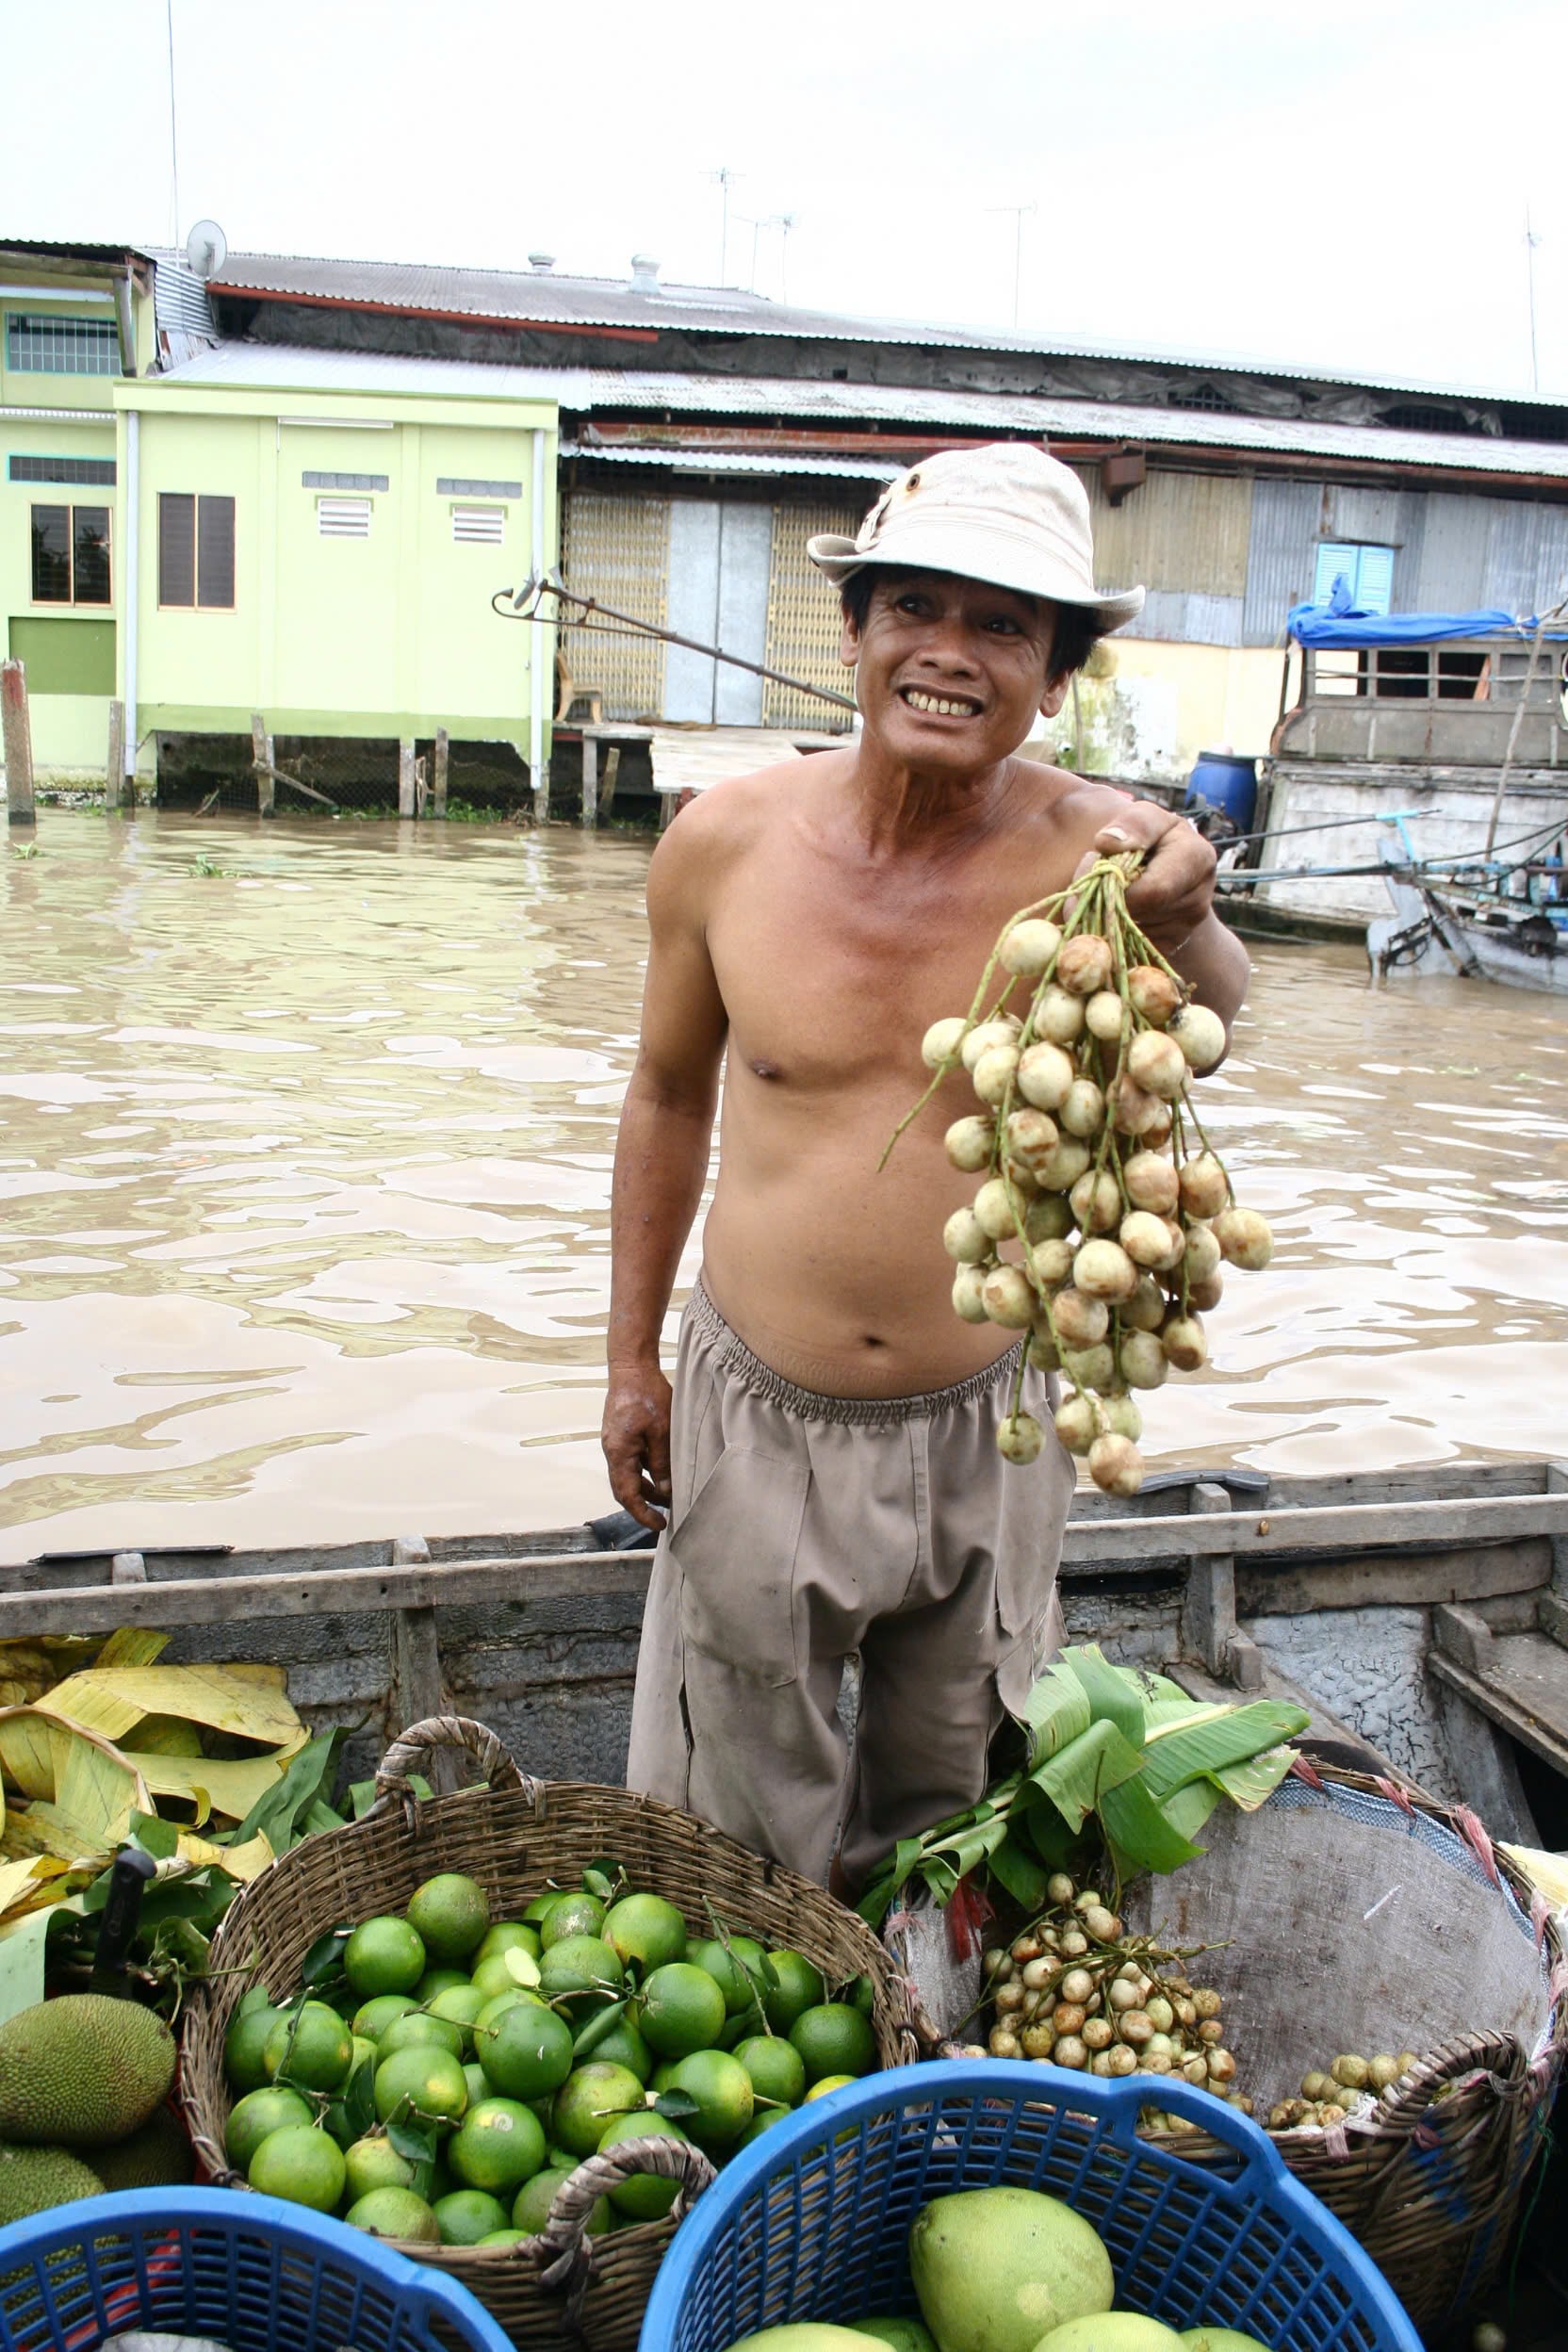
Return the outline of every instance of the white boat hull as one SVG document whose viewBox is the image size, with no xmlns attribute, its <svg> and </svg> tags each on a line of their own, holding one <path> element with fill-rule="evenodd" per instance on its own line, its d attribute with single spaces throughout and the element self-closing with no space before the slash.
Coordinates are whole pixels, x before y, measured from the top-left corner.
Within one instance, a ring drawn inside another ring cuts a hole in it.
<svg viewBox="0 0 1568 2352">
<path fill-rule="evenodd" d="M 1395 914 L 1369 922 L 1365 939 L 1373 972 L 1380 976 L 1395 972 L 1481 978 L 1539 992 L 1568 995 L 1568 930 L 1556 929 L 1548 917 L 1520 906 L 1516 913 L 1501 912 L 1488 921 L 1477 903 L 1390 874 L 1386 881 Z M 1518 935 L 1527 923 L 1527 944 Z"/>
</svg>

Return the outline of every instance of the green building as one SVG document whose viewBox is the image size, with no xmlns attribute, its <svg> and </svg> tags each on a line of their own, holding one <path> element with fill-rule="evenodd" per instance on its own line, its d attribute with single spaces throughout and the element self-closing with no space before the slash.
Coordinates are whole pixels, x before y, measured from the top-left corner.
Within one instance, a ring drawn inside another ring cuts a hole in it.
<svg viewBox="0 0 1568 2352">
<path fill-rule="evenodd" d="M 426 743 L 443 727 L 452 741 L 508 746 L 537 791 L 546 772 L 554 693 L 551 631 L 503 624 L 491 598 L 556 561 L 556 407 L 501 366 L 219 339 L 203 283 L 179 254 L 17 245 L 0 250 L 0 629 L 27 670 L 35 764 L 40 773 L 105 775 L 111 700 L 124 705 L 127 769 L 150 779 L 163 760 L 194 753 L 216 768 L 248 766 L 253 713 L 276 741 L 311 746 Z"/>
</svg>

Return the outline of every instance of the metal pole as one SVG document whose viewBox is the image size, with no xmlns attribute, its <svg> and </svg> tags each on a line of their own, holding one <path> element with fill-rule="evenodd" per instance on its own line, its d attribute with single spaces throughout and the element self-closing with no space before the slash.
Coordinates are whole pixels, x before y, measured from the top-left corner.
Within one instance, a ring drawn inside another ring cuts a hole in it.
<svg viewBox="0 0 1568 2352">
<path fill-rule="evenodd" d="M 124 773 L 132 778 L 130 800 L 134 807 L 139 727 L 138 689 L 139 549 L 139 414 L 132 408 L 126 417 L 126 472 L 120 560 L 124 615 L 124 721 L 123 756 Z M 117 799 L 124 801 L 122 790 Z"/>
<path fill-rule="evenodd" d="M 576 617 L 564 625 L 583 626 L 595 612 L 641 634 L 646 634 L 741 668 L 764 678 L 808 694 L 852 711 L 858 708 L 853 697 L 732 654 L 712 645 L 694 640 L 589 597 L 580 597 L 551 581 L 531 580 L 514 601 L 514 612 L 520 612 L 523 600 L 531 594 L 535 597 L 534 609 L 521 616 L 536 624 L 543 620 L 537 610 L 537 597 L 547 591 L 560 602 L 565 601 L 580 608 Z M 559 614 L 547 626 L 562 626 Z M 492 598 L 493 608 L 499 609 L 496 598 Z"/>
<path fill-rule="evenodd" d="M 1529 659 L 1521 687 L 1519 700 L 1512 719 L 1493 807 L 1485 846 L 1485 856 L 1491 857 L 1499 823 L 1501 810 L 1518 739 L 1533 682 L 1547 619 L 1544 614 L 1538 619 L 1531 645 Z"/>
<path fill-rule="evenodd" d="M 536 826 L 548 821 L 548 778 L 544 751 L 545 639 L 542 629 L 530 640 L 530 770 Z M 532 435 L 532 496 L 531 513 L 531 562 L 534 578 L 541 577 L 546 567 L 545 500 L 546 490 L 545 429 L 535 426 Z"/>
<path fill-rule="evenodd" d="M 1541 240 L 1533 230 L 1529 206 L 1527 203 L 1526 237 L 1530 352 L 1532 388 L 1539 392 L 1539 375 L 1537 343 L 1534 263 L 1534 251 Z"/>
</svg>

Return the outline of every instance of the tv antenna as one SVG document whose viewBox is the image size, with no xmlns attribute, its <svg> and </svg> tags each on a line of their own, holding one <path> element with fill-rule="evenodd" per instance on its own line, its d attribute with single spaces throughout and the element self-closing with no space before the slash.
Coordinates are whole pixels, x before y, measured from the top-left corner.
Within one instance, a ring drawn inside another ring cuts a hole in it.
<svg viewBox="0 0 1568 2352">
<path fill-rule="evenodd" d="M 718 168 L 708 176 L 721 186 L 722 202 L 721 264 L 718 282 L 721 286 L 727 284 L 727 241 L 729 219 L 729 192 L 731 185 L 743 175 L 727 164 Z"/>
<path fill-rule="evenodd" d="M 1529 340 L 1532 389 L 1539 391 L 1535 285 L 1535 251 L 1542 241 L 1540 234 L 1533 231 L 1530 206 L 1527 200 L 1524 241 L 1526 246 L 1527 261 Z"/>
<path fill-rule="evenodd" d="M 217 222 L 209 219 L 203 219 L 194 225 L 187 238 L 185 250 L 188 265 L 195 275 L 205 282 L 221 270 L 228 251 L 224 232 Z"/>
<path fill-rule="evenodd" d="M 988 211 L 994 214 L 1008 214 L 1015 218 L 1015 259 L 1013 287 L 1012 324 L 1015 330 L 1019 325 L 1022 224 L 1024 215 L 1032 215 L 1037 211 L 1037 204 L 1031 203 L 988 207 Z"/>
</svg>

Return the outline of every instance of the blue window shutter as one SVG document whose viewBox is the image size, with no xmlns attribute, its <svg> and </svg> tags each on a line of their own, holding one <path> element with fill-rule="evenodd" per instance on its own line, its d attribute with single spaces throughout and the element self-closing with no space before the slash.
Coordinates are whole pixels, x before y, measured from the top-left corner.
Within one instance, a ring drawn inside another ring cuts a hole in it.
<svg viewBox="0 0 1568 2352">
<path fill-rule="evenodd" d="M 1363 610 L 1373 614 L 1382 615 L 1390 612 L 1393 581 L 1394 551 L 1392 547 L 1364 545 L 1357 550 L 1359 561 L 1356 581 L 1356 602 Z"/>
<path fill-rule="evenodd" d="M 1312 601 L 1315 606 L 1327 606 L 1330 600 L 1335 577 L 1343 572 L 1348 577 L 1353 596 L 1356 589 L 1358 547 L 1351 544 L 1323 542 L 1318 544 Z"/>
</svg>

